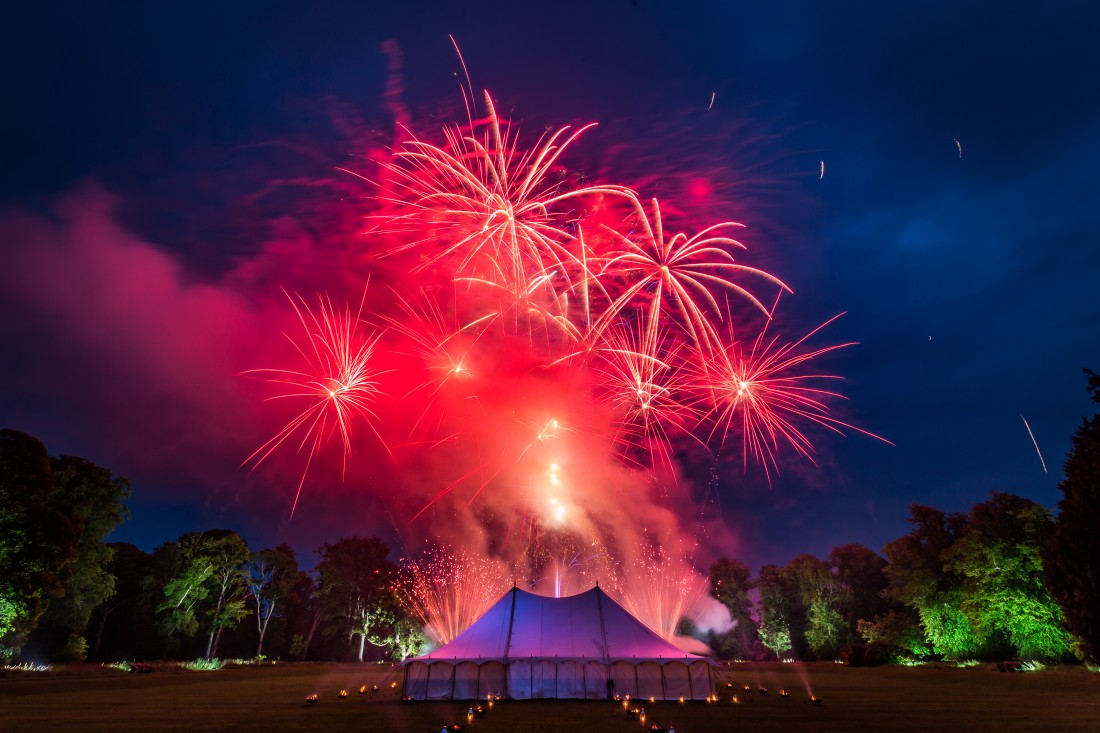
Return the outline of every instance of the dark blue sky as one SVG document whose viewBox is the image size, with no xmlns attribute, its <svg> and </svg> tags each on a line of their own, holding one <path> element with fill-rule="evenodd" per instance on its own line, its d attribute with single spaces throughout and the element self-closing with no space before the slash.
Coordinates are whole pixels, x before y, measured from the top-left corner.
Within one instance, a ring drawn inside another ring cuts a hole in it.
<svg viewBox="0 0 1100 733">
<path fill-rule="evenodd" d="M 353 109 L 369 127 L 390 125 L 381 103 L 386 61 L 378 46 L 391 38 L 404 50 L 404 99 L 418 119 L 455 110 L 459 69 L 448 35 L 459 41 L 476 86 L 490 88 L 524 130 L 594 119 L 629 152 L 611 160 L 651 166 L 654 177 L 681 170 L 720 171 L 758 260 L 796 288 L 787 310 L 807 328 L 846 310 L 826 339 L 861 343 L 832 357 L 827 366 L 846 377 L 842 417 L 895 441 L 894 448 L 858 436 L 819 438 L 820 467 L 792 467 L 772 486 L 738 477 L 723 489 L 724 510 L 743 541 L 738 554 L 755 566 L 857 540 L 875 548 L 904 532 L 909 502 L 962 511 L 995 489 L 1019 493 L 1053 508 L 1069 438 L 1088 405 L 1081 367 L 1100 368 L 1100 241 L 1100 57 L 1094 51 L 1100 11 L 1089 3 L 703 3 L 618 0 L 588 3 L 216 3 L 59 6 L 25 3 L 6 12 L 0 43 L 5 78 L 0 189 L 0 253 L 17 264 L 2 276 L 0 423 L 40 436 L 51 450 L 87 456 L 134 480 L 134 519 L 115 535 L 148 548 L 195 527 L 234 526 L 256 545 L 289 538 L 305 551 L 348 530 L 347 522 L 327 522 L 340 509 L 321 506 L 287 523 L 284 504 L 238 468 L 233 418 L 195 438 L 194 422 L 207 413 L 186 396 L 187 383 L 149 377 L 148 354 L 111 330 L 113 308 L 128 309 L 128 288 L 85 288 L 79 257 L 65 278 L 33 259 L 36 251 L 65 252 L 66 236 L 122 239 L 167 255 L 169 281 L 190 287 L 216 281 L 261 247 L 259 222 L 271 211 L 247 204 L 268 180 L 326 175 L 350 150 L 334 119 Z M 203 299 L 193 309 L 148 326 L 170 337 L 173 323 L 202 327 Z M 1020 415 L 1027 416 L 1050 470 L 1045 476 Z M 83 298 L 112 302 L 84 320 Z"/>
</svg>

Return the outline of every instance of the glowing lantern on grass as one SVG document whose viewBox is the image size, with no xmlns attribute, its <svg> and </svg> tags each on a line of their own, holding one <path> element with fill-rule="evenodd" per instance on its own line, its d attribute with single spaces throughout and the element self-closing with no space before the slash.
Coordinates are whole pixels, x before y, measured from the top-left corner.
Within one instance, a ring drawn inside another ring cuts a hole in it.
<svg viewBox="0 0 1100 733">
<path fill-rule="evenodd" d="M 786 689 L 781 689 L 779 693 L 780 698 L 786 698 L 790 696 L 790 693 L 785 690 Z"/>
<path fill-rule="evenodd" d="M 318 700 L 318 694 L 312 694 L 306 697 L 306 703 L 311 705 L 316 703 Z"/>
<path fill-rule="evenodd" d="M 821 702 L 820 698 L 816 697 L 815 695 L 811 694 L 809 699 L 812 704 L 820 704 Z"/>
<path fill-rule="evenodd" d="M 361 696 L 365 694 L 367 690 L 367 686 L 364 684 L 359 688 L 358 692 Z"/>
<path fill-rule="evenodd" d="M 348 693 L 347 689 L 341 689 L 338 694 L 338 696 L 342 699 L 343 699 L 348 697 Z"/>
</svg>

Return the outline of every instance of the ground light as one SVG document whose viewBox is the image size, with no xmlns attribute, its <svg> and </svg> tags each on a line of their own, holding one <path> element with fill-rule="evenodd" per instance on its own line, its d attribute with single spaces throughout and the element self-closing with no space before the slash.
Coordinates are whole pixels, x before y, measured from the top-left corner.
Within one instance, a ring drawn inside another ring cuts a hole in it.
<svg viewBox="0 0 1100 733">
<path fill-rule="evenodd" d="M 779 697 L 783 698 L 787 698 L 790 697 L 790 693 L 785 690 L 786 689 L 781 689 L 779 693 Z"/>
<path fill-rule="evenodd" d="M 811 694 L 809 698 L 809 701 L 813 704 L 819 704 L 821 703 L 821 699 L 812 694 Z"/>
<path fill-rule="evenodd" d="M 318 694 L 312 694 L 306 697 L 306 703 L 311 705 L 316 703 L 318 700 Z"/>
<path fill-rule="evenodd" d="M 341 689 L 338 694 L 339 698 L 344 699 L 348 697 L 348 693 L 347 689 Z"/>
</svg>

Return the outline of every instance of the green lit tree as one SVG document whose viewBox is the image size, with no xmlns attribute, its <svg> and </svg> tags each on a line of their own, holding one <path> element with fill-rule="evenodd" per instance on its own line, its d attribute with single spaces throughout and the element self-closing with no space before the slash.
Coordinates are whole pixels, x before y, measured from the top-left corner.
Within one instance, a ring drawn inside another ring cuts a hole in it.
<svg viewBox="0 0 1100 733">
<path fill-rule="evenodd" d="M 963 608 L 963 577 L 945 566 L 942 557 L 965 529 L 967 520 L 963 514 L 948 515 L 931 507 L 914 504 L 910 506 L 912 531 L 907 535 L 887 544 L 884 548 L 888 563 L 885 569 L 890 584 L 884 592 L 886 597 L 912 609 L 918 614 L 927 641 L 935 653 L 950 659 L 966 658 L 978 653 L 985 639 L 972 625 Z"/>
<path fill-rule="evenodd" d="M 208 602 L 199 606 L 200 616 L 208 630 L 208 641 L 205 655 L 207 659 L 216 657 L 222 633 L 225 629 L 236 627 L 249 612 L 246 605 L 248 586 L 245 580 L 245 568 L 250 558 L 249 548 L 244 540 L 236 532 L 224 530 L 210 530 L 203 535 L 208 539 L 205 555 L 212 568 L 210 578 L 211 589 L 206 598 Z"/>
<path fill-rule="evenodd" d="M 1082 652 L 1095 663 L 1100 663 L 1100 412 L 1084 419 L 1073 437 L 1071 448 L 1064 465 L 1065 478 L 1061 483 L 1062 498 L 1058 505 L 1058 515 L 1051 536 L 1044 549 L 1045 582 L 1063 609 L 1067 628 L 1080 639 Z M 1085 369 L 1091 401 L 1100 406 L 1100 375 Z"/>
<path fill-rule="evenodd" d="M 798 588 L 783 568 L 772 565 L 765 565 L 760 570 L 756 584 L 759 594 L 760 623 L 758 633 L 763 646 L 779 656 L 788 651 L 793 651 L 800 656 L 800 647 L 804 641 L 805 613 Z"/>
<path fill-rule="evenodd" d="M 803 554 L 794 558 L 782 571 L 787 577 L 799 600 L 799 604 L 804 611 L 804 636 L 807 648 L 818 658 L 834 658 L 846 639 L 846 622 L 839 609 L 847 602 L 846 589 L 840 584 L 827 563 L 811 555 Z"/>
<path fill-rule="evenodd" d="M 243 539 L 235 532 L 224 530 L 211 530 L 203 533 L 188 533 L 169 545 L 162 546 L 155 557 L 162 579 L 162 599 L 158 607 L 162 629 L 166 634 L 192 637 L 202 629 L 207 633 L 206 657 L 211 658 L 216 654 L 222 631 L 236 625 L 248 613 L 245 601 L 247 590 L 243 569 L 249 558 L 249 550 Z"/>
<path fill-rule="evenodd" d="M 944 552 L 945 567 L 963 577 L 963 610 L 981 638 L 1001 632 L 1015 648 L 1019 656 L 1031 659 L 1060 659 L 1072 652 L 1073 640 L 1065 629 L 1062 611 L 1042 581 L 1043 571 L 1041 551 L 1054 524 L 1047 510 L 1034 502 L 1014 495 L 994 492 L 991 499 L 972 507 L 966 528 L 950 548 Z"/>
</svg>

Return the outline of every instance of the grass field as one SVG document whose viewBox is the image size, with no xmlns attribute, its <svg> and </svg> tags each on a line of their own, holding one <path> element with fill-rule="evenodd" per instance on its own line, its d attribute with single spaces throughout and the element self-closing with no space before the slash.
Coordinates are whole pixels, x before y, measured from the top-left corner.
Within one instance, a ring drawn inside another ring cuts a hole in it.
<svg viewBox="0 0 1100 733">
<path fill-rule="evenodd" d="M 403 703 L 398 699 L 400 688 L 390 689 L 397 671 L 388 665 L 280 664 L 202 672 L 158 665 L 152 674 L 133 674 L 91 665 L 78 665 L 46 672 L 4 672 L 0 680 L 0 731 L 144 731 L 148 730 L 211 731 L 413 731 L 437 733 L 445 722 L 464 722 L 468 703 L 448 702 Z M 999 673 L 989 665 L 963 669 L 940 667 L 853 669 L 834 664 L 740 664 L 718 671 L 719 703 L 644 702 L 650 723 L 675 724 L 676 733 L 700 733 L 704 731 L 816 732 L 961 730 L 970 733 L 989 731 L 1100 731 L 1100 675 L 1080 668 L 1057 668 L 1025 673 Z M 641 726 L 614 703 L 570 701 L 503 701 L 468 730 L 478 733 L 523 733 L 533 731 L 640 731 Z M 806 684 L 823 700 L 816 707 L 807 701 Z M 378 684 L 382 691 L 359 696 L 358 688 Z M 318 703 L 307 706 L 305 696 L 317 693 Z M 793 693 L 787 700 L 776 695 L 782 687 Z M 337 697 L 341 687 L 350 691 L 347 700 Z M 760 685 L 769 689 L 767 696 L 755 692 Z M 735 692 L 742 700 L 736 705 L 729 700 Z"/>
</svg>

